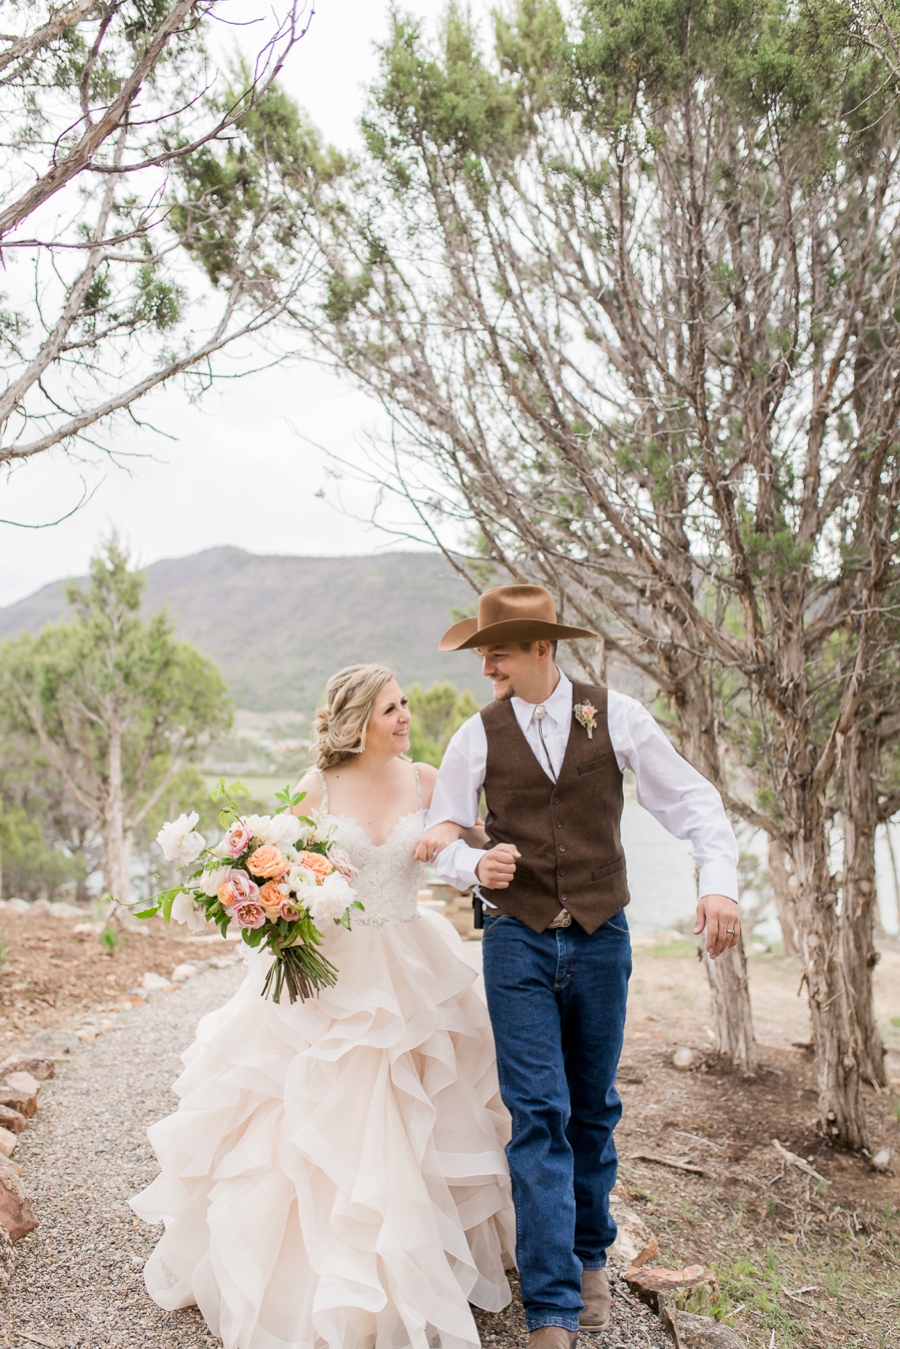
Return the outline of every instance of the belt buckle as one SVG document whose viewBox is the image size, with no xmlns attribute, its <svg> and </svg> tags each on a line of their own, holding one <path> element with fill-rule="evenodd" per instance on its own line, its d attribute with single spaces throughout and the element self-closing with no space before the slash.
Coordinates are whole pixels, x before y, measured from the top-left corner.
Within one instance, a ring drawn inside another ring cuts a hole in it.
<svg viewBox="0 0 900 1349">
<path fill-rule="evenodd" d="M 556 929 L 565 928 L 571 925 L 572 920 L 571 914 L 566 910 L 562 908 L 555 918 L 548 924 L 548 929 Z"/>
</svg>

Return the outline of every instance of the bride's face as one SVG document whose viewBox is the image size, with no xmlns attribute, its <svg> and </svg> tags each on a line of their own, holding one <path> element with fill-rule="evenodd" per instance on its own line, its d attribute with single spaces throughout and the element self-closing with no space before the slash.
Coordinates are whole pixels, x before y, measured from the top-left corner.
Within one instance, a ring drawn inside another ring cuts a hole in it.
<svg viewBox="0 0 900 1349">
<path fill-rule="evenodd" d="M 411 719 L 406 699 L 396 681 L 392 679 L 377 695 L 366 733 L 366 749 L 378 755 L 398 755 L 407 752 L 410 744 L 409 731 Z"/>
</svg>

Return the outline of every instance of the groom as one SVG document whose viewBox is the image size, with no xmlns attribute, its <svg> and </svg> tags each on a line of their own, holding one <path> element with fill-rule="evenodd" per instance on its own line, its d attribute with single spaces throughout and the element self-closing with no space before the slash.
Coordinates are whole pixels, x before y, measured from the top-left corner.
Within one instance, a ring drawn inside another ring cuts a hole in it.
<svg viewBox="0 0 900 1349">
<path fill-rule="evenodd" d="M 610 1295 L 604 1265 L 617 1231 L 608 1206 L 617 1171 L 613 1132 L 622 1112 L 615 1082 L 622 1044 L 631 956 L 625 910 L 629 897 L 620 831 L 624 767 L 635 773 L 638 799 L 675 837 L 690 839 L 700 879 L 696 932 L 707 930 L 707 948 L 714 957 L 738 941 L 737 845 L 717 791 L 680 756 L 640 703 L 606 688 L 571 681 L 555 665 L 558 639 L 597 637 L 597 633 L 558 624 L 551 594 L 540 586 L 517 585 L 492 588 L 480 598 L 477 618 L 458 623 L 441 638 L 441 650 L 477 649 L 493 688 L 493 701 L 456 732 L 443 759 L 417 857 L 435 861 L 440 879 L 461 889 L 473 887 L 484 911 L 484 978 L 495 1039 L 501 1092 L 512 1117 L 512 1139 L 507 1149 L 517 1218 L 517 1258 L 531 1349 L 573 1349 L 578 1329 L 602 1330 L 610 1323 Z M 474 826 L 482 788 L 486 795 L 489 847 L 482 852 L 467 845 L 449 824 Z"/>
</svg>

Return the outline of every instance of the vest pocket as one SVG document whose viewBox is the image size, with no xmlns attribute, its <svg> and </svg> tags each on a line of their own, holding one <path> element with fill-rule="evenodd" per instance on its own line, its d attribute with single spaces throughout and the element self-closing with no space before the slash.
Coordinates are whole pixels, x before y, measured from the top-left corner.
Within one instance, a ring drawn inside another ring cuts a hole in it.
<svg viewBox="0 0 900 1349">
<path fill-rule="evenodd" d="M 598 771 L 607 764 L 614 755 L 607 753 L 588 761 L 578 766 L 578 774 L 583 775 Z"/>
<path fill-rule="evenodd" d="M 626 860 L 624 856 L 596 870 L 592 871 L 591 876 L 592 881 L 606 880 L 625 872 L 626 864 Z"/>
</svg>

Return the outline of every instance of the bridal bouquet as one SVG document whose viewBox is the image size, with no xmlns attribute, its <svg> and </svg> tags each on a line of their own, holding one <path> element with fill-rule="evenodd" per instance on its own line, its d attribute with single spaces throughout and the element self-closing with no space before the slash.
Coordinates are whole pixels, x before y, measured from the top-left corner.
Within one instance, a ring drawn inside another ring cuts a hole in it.
<svg viewBox="0 0 900 1349">
<path fill-rule="evenodd" d="M 337 969 L 317 950 L 322 941 L 320 926 L 331 920 L 349 928 L 351 910 L 363 908 L 349 883 L 357 873 L 344 852 L 334 845 L 330 830 L 322 830 L 314 819 L 291 813 L 304 794 L 275 793 L 283 804 L 274 815 L 239 815 L 234 796 L 243 789 L 237 783 L 226 789 L 223 781 L 216 795 L 227 802 L 219 816 L 225 835 L 214 848 L 194 829 L 200 817 L 195 811 L 163 825 L 156 838 L 165 858 L 186 874 L 184 882 L 156 896 L 152 906 L 136 915 L 147 919 L 160 912 L 165 920 L 181 922 L 196 930 L 213 921 L 224 936 L 230 924 L 239 926 L 243 940 L 252 947 L 266 946 L 274 957 L 262 993 L 279 1002 L 285 986 L 292 1004 L 336 983 Z"/>
</svg>

